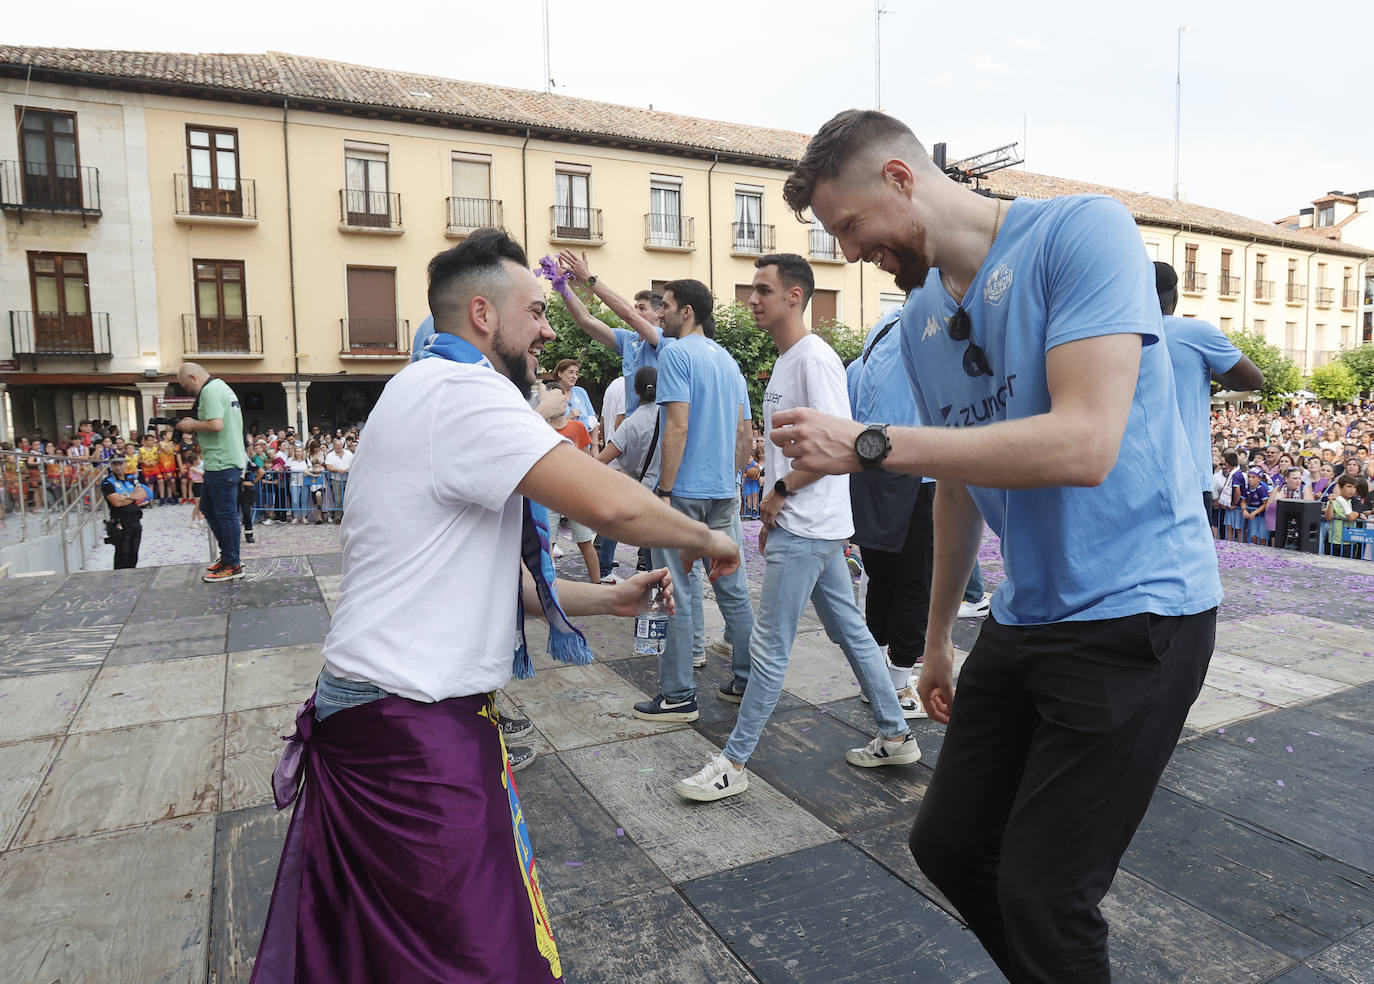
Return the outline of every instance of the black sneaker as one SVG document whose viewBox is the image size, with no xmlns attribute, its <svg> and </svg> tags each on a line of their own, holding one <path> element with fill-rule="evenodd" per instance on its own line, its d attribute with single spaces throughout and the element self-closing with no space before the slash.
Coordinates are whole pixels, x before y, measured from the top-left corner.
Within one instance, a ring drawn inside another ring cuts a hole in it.
<svg viewBox="0 0 1374 984">
<path fill-rule="evenodd" d="M 699 716 L 698 706 L 694 696 L 678 701 L 671 701 L 660 693 L 650 700 L 636 703 L 633 707 L 632 713 L 635 718 L 648 721 L 689 722 L 696 721 Z"/>
<path fill-rule="evenodd" d="M 501 715 L 500 721 L 503 737 L 508 741 L 520 738 L 535 730 L 531 720 Z"/>
<path fill-rule="evenodd" d="M 252 531 L 248 531 L 244 534 L 246 542 L 251 544 L 255 542 L 254 539 L 254 534 Z"/>
<path fill-rule="evenodd" d="M 527 746 L 507 746 L 509 768 L 513 772 L 518 772 L 532 763 L 536 756 L 536 750 Z"/>
<path fill-rule="evenodd" d="M 744 689 L 737 687 L 735 680 L 731 679 L 730 681 L 720 686 L 718 692 L 720 699 L 736 704 L 740 704 L 744 693 Z"/>
</svg>

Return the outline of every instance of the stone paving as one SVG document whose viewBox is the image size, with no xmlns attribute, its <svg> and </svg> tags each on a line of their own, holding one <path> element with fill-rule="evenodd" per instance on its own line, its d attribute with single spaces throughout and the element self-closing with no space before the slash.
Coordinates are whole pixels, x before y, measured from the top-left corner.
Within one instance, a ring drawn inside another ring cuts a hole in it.
<svg viewBox="0 0 1374 984">
<path fill-rule="evenodd" d="M 287 819 L 270 806 L 269 775 L 298 704 L 310 693 L 340 573 L 336 528 L 269 527 L 247 553 L 250 578 L 230 585 L 202 585 L 196 564 L 0 582 L 0 979 L 9 984 L 248 981 Z M 736 709 L 710 695 L 730 670 L 715 658 L 699 673 L 702 719 L 690 726 L 635 721 L 629 704 L 656 691 L 654 660 L 631 655 L 628 620 L 605 617 L 582 620 L 600 659 L 589 667 L 555 666 L 541 655 L 534 680 L 514 682 L 502 699 L 537 724 L 538 760 L 518 777 L 568 982 L 774 982 L 999 981 L 1001 977 L 906 852 L 906 833 L 940 753 L 941 726 L 920 721 L 921 764 L 888 770 L 851 769 L 842 754 L 868 738 L 872 723 L 842 656 L 808 613 L 777 712 L 758 749 L 747 794 L 709 806 L 678 801 L 669 787 L 723 744 Z M 1117 982 L 1364 984 L 1374 979 L 1374 656 L 1369 616 L 1374 566 L 1226 545 L 1221 553 L 1227 596 L 1208 685 L 1106 902 Z M 961 621 L 955 642 L 966 651 L 979 626 Z M 992 545 L 983 554 L 991 584 L 1000 577 Z M 710 634 L 719 634 L 719 614 L 708 604 Z M 572 550 L 559 567 L 582 574 Z M 762 566 L 751 549 L 752 581 Z"/>
</svg>

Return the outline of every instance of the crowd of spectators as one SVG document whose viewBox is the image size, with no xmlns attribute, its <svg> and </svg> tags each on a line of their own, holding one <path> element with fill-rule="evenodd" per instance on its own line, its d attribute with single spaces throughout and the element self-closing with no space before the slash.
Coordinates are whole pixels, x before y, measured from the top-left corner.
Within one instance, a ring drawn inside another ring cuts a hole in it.
<svg viewBox="0 0 1374 984">
<path fill-rule="evenodd" d="M 1292 545 L 1297 539 L 1278 527 L 1278 503 L 1284 499 L 1317 502 L 1324 527 L 1323 552 L 1357 558 L 1363 557 L 1363 544 L 1350 540 L 1350 528 L 1374 528 L 1369 522 L 1374 500 L 1369 491 L 1374 483 L 1374 403 L 1367 402 L 1327 408 L 1315 402 L 1294 401 L 1279 411 L 1265 411 L 1229 405 L 1212 414 L 1213 524 L 1218 538 L 1274 546 Z"/>
</svg>

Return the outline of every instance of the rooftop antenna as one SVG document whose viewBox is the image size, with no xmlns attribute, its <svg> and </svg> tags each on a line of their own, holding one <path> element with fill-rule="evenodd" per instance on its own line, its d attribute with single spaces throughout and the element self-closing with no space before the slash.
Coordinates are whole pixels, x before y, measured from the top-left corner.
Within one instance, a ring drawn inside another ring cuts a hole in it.
<svg viewBox="0 0 1374 984">
<path fill-rule="evenodd" d="M 1180 201 L 1180 133 L 1181 111 L 1181 54 L 1182 34 L 1189 29 L 1185 26 L 1179 26 L 1177 37 L 1176 88 L 1174 156 L 1174 174 L 1173 197 L 1174 201 Z"/>
<path fill-rule="evenodd" d="M 549 5 L 548 0 L 543 0 L 543 31 L 544 53 L 544 90 L 546 94 L 550 93 L 554 83 L 551 73 L 550 50 Z"/>
<path fill-rule="evenodd" d="M 882 0 L 875 0 L 875 109 L 882 111 L 882 102 L 881 91 L 882 87 L 881 48 L 881 18 L 885 14 L 890 12 L 882 6 Z"/>
<path fill-rule="evenodd" d="M 1023 163 L 1016 151 L 1018 144 L 1014 142 L 981 153 L 947 163 L 936 158 L 937 165 L 941 165 L 945 174 L 954 180 L 966 184 L 976 184 L 979 180 L 996 171 Z M 944 144 L 936 144 L 937 148 L 943 149 Z"/>
</svg>

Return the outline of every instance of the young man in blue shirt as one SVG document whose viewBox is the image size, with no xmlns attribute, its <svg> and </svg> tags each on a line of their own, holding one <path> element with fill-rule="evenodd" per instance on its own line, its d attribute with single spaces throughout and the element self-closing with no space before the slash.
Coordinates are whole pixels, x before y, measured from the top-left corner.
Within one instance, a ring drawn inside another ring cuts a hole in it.
<svg viewBox="0 0 1374 984">
<path fill-rule="evenodd" d="M 713 325 L 713 301 L 709 289 L 699 281 L 684 279 L 670 282 L 664 286 L 663 331 L 672 344 L 660 346 L 656 399 L 661 409 L 661 464 L 659 486 L 653 491 L 680 512 L 740 541 L 742 534 L 735 477 L 747 460 L 751 435 L 749 402 L 745 382 L 734 359 L 706 334 Z M 660 658 L 660 694 L 634 705 L 633 715 L 644 720 L 693 721 L 699 717 L 693 675 L 693 618 L 702 600 L 689 588 L 678 593 L 676 614 L 669 621 L 664 652 Z M 754 620 L 743 567 L 714 581 L 716 599 L 726 624 L 726 638 L 732 648 L 734 679 L 720 690 L 723 699 L 738 701 L 749 675 L 749 646 Z M 686 582 L 675 551 L 654 551 L 653 565 L 668 565 L 682 584 Z"/>
<path fill-rule="evenodd" d="M 772 439 L 803 469 L 831 474 L 879 468 L 936 478 L 934 568 L 925 658 L 917 689 L 928 712 L 950 726 L 910 840 L 918 864 L 958 909 L 1008 979 L 1017 984 L 1097 984 L 1110 980 L 1106 923 L 1098 908 L 1172 752 L 1211 656 L 1221 587 L 1188 444 L 1178 412 L 1150 264 L 1132 216 L 1116 201 L 1095 195 L 1003 203 L 949 181 L 906 125 L 879 112 L 841 112 L 816 134 L 783 191 L 799 217 L 809 209 L 838 240 L 848 260 L 874 262 L 911 293 L 902 315 L 903 355 L 925 426 L 895 429 L 798 410 L 775 416 Z M 979 544 L 983 518 L 1000 537 L 1006 576 L 954 690 L 952 623 Z"/>
<path fill-rule="evenodd" d="M 1178 300 L 1177 273 L 1170 264 L 1155 260 L 1155 279 L 1169 355 L 1173 369 L 1177 402 L 1201 485 L 1206 512 L 1211 515 L 1212 481 L 1210 418 L 1211 380 L 1216 379 L 1223 388 L 1238 391 L 1258 390 L 1263 384 L 1263 373 L 1217 327 L 1199 319 L 1173 316 Z"/>
</svg>

